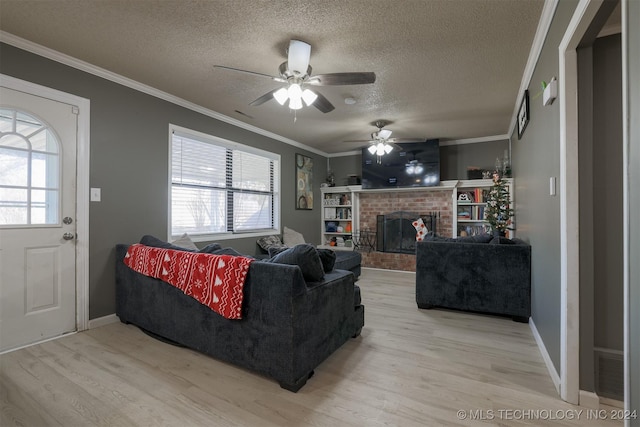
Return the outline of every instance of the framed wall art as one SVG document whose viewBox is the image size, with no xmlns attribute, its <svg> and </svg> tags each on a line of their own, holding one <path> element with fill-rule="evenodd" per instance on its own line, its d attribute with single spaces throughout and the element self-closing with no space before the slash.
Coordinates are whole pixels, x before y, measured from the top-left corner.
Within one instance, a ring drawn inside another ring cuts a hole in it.
<svg viewBox="0 0 640 427">
<path fill-rule="evenodd" d="M 528 90 L 525 90 L 523 98 L 521 102 L 520 107 L 518 111 L 517 122 L 518 135 L 518 139 L 521 139 L 525 129 L 529 122 L 530 117 L 529 106 L 529 95 Z"/>
<path fill-rule="evenodd" d="M 296 209 L 307 210 L 313 209 L 313 162 L 312 158 L 300 154 L 296 154 L 296 201 L 295 199 Z"/>
</svg>

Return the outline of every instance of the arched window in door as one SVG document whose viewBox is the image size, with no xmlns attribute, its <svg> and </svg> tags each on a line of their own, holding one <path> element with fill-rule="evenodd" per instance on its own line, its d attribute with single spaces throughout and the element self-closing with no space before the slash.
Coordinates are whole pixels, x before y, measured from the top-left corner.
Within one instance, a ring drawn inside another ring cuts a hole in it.
<svg viewBox="0 0 640 427">
<path fill-rule="evenodd" d="M 60 189 L 60 145 L 57 137 L 53 131 L 46 123 L 27 113 L 12 109 L 0 108 L 0 227 L 15 226 L 50 225 L 59 223 Z"/>
</svg>

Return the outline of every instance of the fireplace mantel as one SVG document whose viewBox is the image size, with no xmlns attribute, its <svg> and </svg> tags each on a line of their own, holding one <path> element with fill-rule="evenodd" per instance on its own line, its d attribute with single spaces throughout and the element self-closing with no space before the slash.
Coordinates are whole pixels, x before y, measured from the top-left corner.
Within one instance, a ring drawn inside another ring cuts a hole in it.
<svg viewBox="0 0 640 427">
<path fill-rule="evenodd" d="M 450 180 L 440 181 L 439 186 L 427 186 L 405 187 L 382 188 L 374 189 L 363 189 L 361 185 L 356 185 L 346 186 L 347 191 L 352 191 L 358 193 L 402 192 L 431 191 L 435 191 L 452 190 L 459 187 L 480 187 L 491 186 L 494 182 L 490 179 L 477 179 L 473 180 Z"/>
</svg>

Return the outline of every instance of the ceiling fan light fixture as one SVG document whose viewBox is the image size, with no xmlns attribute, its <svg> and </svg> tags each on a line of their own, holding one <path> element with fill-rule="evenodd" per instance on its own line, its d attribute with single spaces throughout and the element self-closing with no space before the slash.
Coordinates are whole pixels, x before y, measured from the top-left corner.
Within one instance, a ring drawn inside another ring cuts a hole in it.
<svg viewBox="0 0 640 427">
<path fill-rule="evenodd" d="M 307 106 L 311 106 L 316 99 L 317 99 L 318 95 L 309 89 L 305 89 L 302 93 L 302 97 L 304 101 Z"/>
<path fill-rule="evenodd" d="M 376 146 L 376 154 L 379 156 L 381 156 L 385 154 L 386 152 L 385 148 L 385 144 L 381 142 L 378 142 Z"/>
<path fill-rule="evenodd" d="M 384 144 L 384 151 L 387 155 L 388 154 L 393 150 L 393 146 L 392 146 L 388 144 Z"/>
<path fill-rule="evenodd" d="M 287 89 L 283 87 L 273 93 L 273 96 L 280 105 L 284 106 L 284 105 L 289 97 Z"/>
<path fill-rule="evenodd" d="M 302 100 L 300 97 L 290 97 L 289 102 L 289 108 L 294 110 L 298 110 L 302 108 L 303 107 Z"/>
<path fill-rule="evenodd" d="M 298 40 L 290 40 L 288 56 L 288 64 L 289 70 L 300 75 L 305 75 L 309 65 L 311 45 Z"/>
<path fill-rule="evenodd" d="M 372 156 L 373 155 L 376 153 L 377 149 L 376 145 L 370 145 L 368 148 L 368 150 Z"/>
<path fill-rule="evenodd" d="M 302 90 L 300 85 L 296 83 L 293 83 L 289 85 L 288 90 L 288 95 L 291 101 L 292 100 L 294 99 L 301 100 L 302 94 Z"/>
</svg>

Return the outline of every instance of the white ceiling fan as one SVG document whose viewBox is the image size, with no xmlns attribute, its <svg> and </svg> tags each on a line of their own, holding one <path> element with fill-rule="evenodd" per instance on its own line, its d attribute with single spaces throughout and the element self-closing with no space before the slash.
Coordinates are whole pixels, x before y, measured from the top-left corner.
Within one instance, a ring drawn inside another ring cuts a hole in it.
<svg viewBox="0 0 640 427">
<path fill-rule="evenodd" d="M 379 129 L 371 134 L 371 139 L 367 140 L 350 140 L 344 142 L 369 142 L 369 145 L 367 149 L 371 155 L 377 155 L 377 160 L 379 164 L 383 155 L 391 153 L 395 149 L 401 151 L 402 147 L 396 144 L 403 142 L 416 142 L 417 138 L 391 138 L 392 130 L 382 128 L 392 122 L 382 120 L 378 120 L 373 123 L 371 123 Z"/>
<path fill-rule="evenodd" d="M 213 67 L 265 77 L 281 83 L 286 83 L 286 86 L 278 88 L 268 92 L 249 104 L 253 106 L 258 106 L 274 98 L 281 106 L 287 103 L 290 109 L 297 110 L 303 108 L 303 102 L 308 106 L 314 106 L 323 113 L 327 113 L 335 109 L 329 100 L 321 94 L 308 88 L 308 86 L 354 85 L 374 83 L 376 79 L 375 72 L 351 72 L 311 75 L 313 68 L 309 65 L 311 49 L 309 44 L 299 40 L 290 40 L 288 51 L 288 59 L 279 66 L 279 76 L 275 76 L 219 65 Z"/>
</svg>

